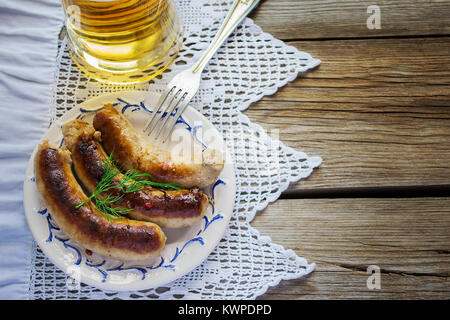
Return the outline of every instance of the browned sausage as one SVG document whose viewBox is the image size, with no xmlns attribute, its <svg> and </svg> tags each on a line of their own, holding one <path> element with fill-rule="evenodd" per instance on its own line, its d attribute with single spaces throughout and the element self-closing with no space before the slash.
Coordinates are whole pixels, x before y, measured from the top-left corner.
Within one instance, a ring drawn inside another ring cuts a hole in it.
<svg viewBox="0 0 450 320">
<path fill-rule="evenodd" d="M 190 190 L 169 190 L 163 191 L 147 186 L 136 192 L 125 193 L 120 189 L 112 189 L 107 191 L 103 196 L 109 195 L 114 196 L 122 196 L 115 204 L 130 209 L 129 216 L 135 219 L 154 222 L 162 227 L 175 228 L 194 225 L 204 216 L 208 202 L 206 195 L 198 188 Z M 84 121 L 76 119 L 64 124 L 62 128 L 65 144 L 71 152 L 75 171 L 78 177 L 88 190 L 92 193 L 97 185 L 103 177 L 105 171 L 103 163 L 107 160 L 107 156 L 99 142 L 99 134 L 91 125 Z M 115 179 L 115 183 L 118 183 L 124 176 L 119 172 Z"/>
<path fill-rule="evenodd" d="M 103 146 L 109 154 L 114 150 L 115 159 L 127 170 L 134 168 L 142 172 L 151 174 L 157 181 L 177 184 L 186 188 L 195 187 L 205 187 L 215 182 L 223 168 L 224 162 L 221 152 L 219 150 L 207 149 L 200 154 L 193 154 L 188 162 L 186 159 L 178 159 L 169 152 L 151 144 L 138 133 L 125 116 L 116 110 L 111 104 L 107 104 L 101 109 L 96 112 L 93 122 L 95 129 L 101 132 Z"/>
<path fill-rule="evenodd" d="M 66 235 L 87 249 L 106 256 L 122 260 L 147 260 L 159 255 L 165 244 L 166 237 L 160 227 L 154 223 L 125 219 L 116 218 L 110 221 L 89 201 L 79 209 L 74 208 L 87 198 L 73 175 L 70 165 L 70 153 L 50 146 L 45 140 L 38 148 L 35 158 L 35 174 L 38 190 L 57 224 Z"/>
</svg>

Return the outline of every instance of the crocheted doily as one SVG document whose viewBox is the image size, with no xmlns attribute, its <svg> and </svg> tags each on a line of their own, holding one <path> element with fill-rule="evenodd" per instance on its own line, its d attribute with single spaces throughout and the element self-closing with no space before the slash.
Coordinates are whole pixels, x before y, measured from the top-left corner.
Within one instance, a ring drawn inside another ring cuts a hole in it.
<svg viewBox="0 0 450 320">
<path fill-rule="evenodd" d="M 296 151 L 275 140 L 258 125 L 253 123 L 242 113 L 251 103 L 276 92 L 278 88 L 295 79 L 299 74 L 317 66 L 321 62 L 264 32 L 247 17 L 211 61 L 204 71 L 200 89 L 190 104 L 208 118 L 222 134 L 231 150 L 235 166 L 237 190 L 233 215 L 224 236 L 215 249 L 201 265 L 188 274 L 163 287 L 133 292 L 107 292 L 82 284 L 75 289 L 67 284 L 67 276 L 50 262 L 35 243 L 33 248 L 30 299 L 159 299 L 253 299 L 281 281 L 300 277 L 312 272 L 315 265 L 298 256 L 291 250 L 285 250 L 282 246 L 272 243 L 269 237 L 261 235 L 250 224 L 256 213 L 278 198 L 288 185 L 310 175 L 313 169 L 321 163 L 321 157 L 310 157 L 304 153 Z M 122 86 L 101 84 L 82 73 L 73 63 L 69 55 L 66 38 L 60 41 L 50 113 L 52 121 L 73 107 L 92 97 L 109 92 L 124 90 L 148 90 L 161 92 L 172 77 L 196 61 L 211 41 L 231 5 L 232 0 L 206 0 L 198 1 L 178 0 L 177 5 L 179 13 L 184 23 L 184 44 L 178 57 L 165 72 L 146 83 Z"/>
</svg>

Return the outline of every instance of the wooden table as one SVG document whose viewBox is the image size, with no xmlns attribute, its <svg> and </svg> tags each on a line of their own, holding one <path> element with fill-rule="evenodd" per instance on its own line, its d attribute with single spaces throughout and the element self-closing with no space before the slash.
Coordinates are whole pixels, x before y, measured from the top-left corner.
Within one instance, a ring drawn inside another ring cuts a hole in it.
<svg viewBox="0 0 450 320">
<path fill-rule="evenodd" d="M 265 0 L 250 16 L 263 30 L 323 61 L 319 67 L 251 106 L 245 113 L 254 121 L 267 129 L 280 128 L 280 139 L 289 146 L 323 158 L 323 164 L 309 178 L 291 186 L 277 201 L 258 214 L 252 223 L 262 234 L 270 236 L 273 241 L 316 263 L 316 270 L 308 277 L 296 280 L 283 281 L 277 286 L 271 288 L 260 299 L 343 299 L 358 298 L 397 299 L 450 298 L 450 1 L 388 0 L 383 1 Z M 368 29 L 366 21 L 373 12 L 367 13 L 369 5 L 379 5 L 382 29 Z M 380 288 L 369 289 L 367 267 L 374 264 L 380 268 Z"/>
</svg>

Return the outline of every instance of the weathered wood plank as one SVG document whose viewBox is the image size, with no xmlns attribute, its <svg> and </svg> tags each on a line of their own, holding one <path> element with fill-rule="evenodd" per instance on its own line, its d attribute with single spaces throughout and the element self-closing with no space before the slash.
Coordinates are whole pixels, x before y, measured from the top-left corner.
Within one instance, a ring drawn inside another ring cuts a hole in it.
<svg viewBox="0 0 450 320">
<path fill-rule="evenodd" d="M 261 234 L 270 236 L 274 242 L 294 251 L 317 265 L 316 269 L 308 278 L 289 281 L 284 281 L 267 292 L 261 299 L 368 298 L 393 299 L 450 298 L 450 198 L 372 199 L 308 199 L 278 200 L 256 216 L 252 224 Z M 368 274 L 366 268 L 370 265 L 377 265 L 381 270 L 381 289 L 368 290 L 367 285 Z"/>
<path fill-rule="evenodd" d="M 450 178 L 450 38 L 355 40 L 292 42 L 298 49 L 306 51 L 323 61 L 320 66 L 279 90 L 276 94 L 266 97 L 251 106 L 246 112 L 250 119 L 268 130 L 279 129 L 280 140 L 289 146 L 323 158 L 323 164 L 307 181 L 292 186 L 290 190 L 298 189 L 427 185 L 449 184 Z"/>
<path fill-rule="evenodd" d="M 450 1 L 404 0 L 391 0 L 381 1 L 363 0 L 359 1 L 351 0 L 330 1 L 326 0 L 266 0 L 261 3 L 250 16 L 265 31 L 282 40 L 299 39 L 344 38 L 394 36 L 437 35 L 450 35 Z M 380 29 L 368 29 L 367 20 L 373 12 L 367 12 L 369 6 L 378 5 L 380 9 Z"/>
</svg>

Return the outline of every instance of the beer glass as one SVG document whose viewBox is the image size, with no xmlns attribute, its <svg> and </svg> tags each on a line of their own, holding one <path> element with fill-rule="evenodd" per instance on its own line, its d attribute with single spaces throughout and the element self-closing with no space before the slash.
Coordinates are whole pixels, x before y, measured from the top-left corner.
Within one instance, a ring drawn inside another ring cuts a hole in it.
<svg viewBox="0 0 450 320">
<path fill-rule="evenodd" d="M 90 76 L 100 81 L 110 83 L 131 83 L 145 81 L 161 73 L 175 58 L 182 44 L 182 26 L 177 14 L 173 0 L 62 0 L 65 13 L 66 26 L 71 56 L 80 69 Z"/>
</svg>

